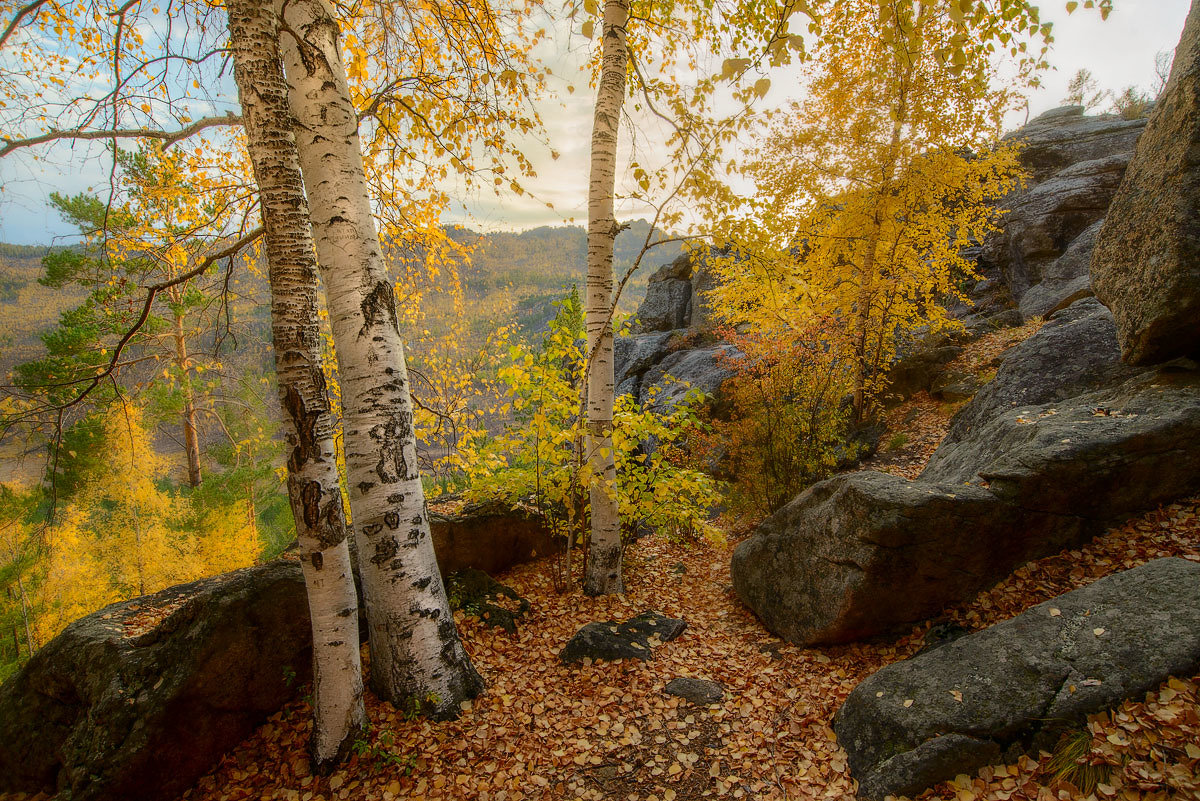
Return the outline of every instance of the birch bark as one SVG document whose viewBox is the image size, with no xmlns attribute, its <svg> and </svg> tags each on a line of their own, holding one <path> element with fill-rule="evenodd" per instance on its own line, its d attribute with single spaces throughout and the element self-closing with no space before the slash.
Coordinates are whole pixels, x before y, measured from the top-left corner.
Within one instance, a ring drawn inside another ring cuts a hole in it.
<svg viewBox="0 0 1200 801">
<path fill-rule="evenodd" d="M 584 592 L 590 595 L 615 594 L 624 592 L 621 562 L 623 554 L 612 433 L 613 404 L 615 395 L 613 333 L 610 321 L 613 286 L 612 262 L 615 239 L 619 229 L 614 213 L 615 176 L 619 125 L 626 88 L 626 75 L 629 59 L 627 37 L 630 0 L 605 0 L 604 9 L 601 74 L 594 111 L 588 205 L 588 257 L 586 285 L 586 313 L 587 351 L 591 356 L 587 373 L 587 454 L 590 479 L 591 536 L 584 580 Z"/>
<path fill-rule="evenodd" d="M 483 685 L 459 639 L 435 556 L 417 460 L 409 382 L 396 313 L 393 286 L 384 261 L 367 187 L 358 133 L 358 123 L 338 45 L 339 25 L 324 0 L 291 0 L 283 6 L 286 31 L 281 40 L 304 179 L 308 191 L 317 256 L 322 268 L 342 390 L 344 450 L 370 636 L 370 685 L 379 697 L 437 718 L 456 717 L 462 701 L 477 696 Z"/>
<path fill-rule="evenodd" d="M 273 348 L 288 447 L 288 491 L 297 531 L 313 629 L 315 719 L 311 749 L 317 770 L 326 770 L 343 757 L 355 734 L 366 725 L 363 695 L 356 597 L 332 433 L 332 421 L 320 356 L 321 344 L 317 303 L 318 273 L 279 48 L 279 19 L 270 5 L 251 0 L 226 0 L 236 79 L 243 112 L 248 147 L 260 193 L 272 300 Z"/>
</svg>

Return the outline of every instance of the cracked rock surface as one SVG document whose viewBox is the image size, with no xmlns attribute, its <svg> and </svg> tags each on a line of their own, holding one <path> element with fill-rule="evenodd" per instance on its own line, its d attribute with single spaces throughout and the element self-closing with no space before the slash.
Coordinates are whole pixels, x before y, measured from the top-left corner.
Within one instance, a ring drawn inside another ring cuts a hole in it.
<svg viewBox="0 0 1200 801">
<path fill-rule="evenodd" d="M 740 599 L 777 635 L 801 645 L 845 642 L 900 630 L 994 584 L 1024 562 L 1080 545 L 1122 518 L 1200 489 L 1200 369 L 1186 359 L 1137 372 L 1117 362 L 1111 317 L 1093 300 L 1082 300 L 1007 356 L 994 381 L 962 410 L 924 473 L 916 481 L 874 472 L 842 474 L 812 486 L 771 517 L 734 550 L 732 580 Z"/>
<path fill-rule="evenodd" d="M 1037 606 L 1012 619 L 881 670 L 856 687 L 835 717 L 834 729 L 847 755 L 852 774 L 860 783 L 859 798 L 881 799 L 888 795 L 916 795 L 929 786 L 1033 749 L 1050 747 L 1065 728 L 1083 721 L 1087 716 L 1145 692 L 1171 676 L 1190 676 L 1200 669 L 1200 564 L 1168 557 L 1111 576 Z"/>
<path fill-rule="evenodd" d="M 620 624 L 613 621 L 588 623 L 567 642 L 558 657 L 565 663 L 577 662 L 587 659 L 611 661 L 631 658 L 643 660 L 651 660 L 653 646 L 675 639 L 682 634 L 687 625 L 684 620 L 667 617 L 656 611 L 647 611 Z"/>
</svg>

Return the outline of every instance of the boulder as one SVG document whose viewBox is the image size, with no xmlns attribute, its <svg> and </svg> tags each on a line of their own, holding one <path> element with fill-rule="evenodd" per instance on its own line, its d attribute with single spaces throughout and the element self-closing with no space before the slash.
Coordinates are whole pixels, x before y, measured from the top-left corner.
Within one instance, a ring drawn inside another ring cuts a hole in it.
<svg viewBox="0 0 1200 801">
<path fill-rule="evenodd" d="M 669 343 L 676 334 L 671 331 L 655 331 L 629 336 L 617 337 L 614 341 L 614 372 L 617 395 L 629 394 L 638 397 L 643 373 L 666 357 L 670 352 Z"/>
<path fill-rule="evenodd" d="M 930 467 L 949 458 L 958 444 L 972 438 L 980 426 L 1001 414 L 1023 406 L 1046 404 L 1123 380 L 1137 372 L 1121 363 L 1114 322 L 1110 313 L 1096 299 L 1084 299 L 1057 313 L 1032 336 L 1006 353 L 995 377 L 978 391 L 971 402 L 956 415 L 941 446 L 930 461 Z"/>
<path fill-rule="evenodd" d="M 736 593 L 775 634 L 802 645 L 843 642 L 902 629 L 997 582 L 1021 563 L 1079 545 L 1123 517 L 1200 489 L 1200 369 L 1181 363 L 1136 375 L 1122 383 L 1050 404 L 1024 406 L 998 415 L 958 442 L 916 481 L 870 472 L 841 475 L 813 486 L 771 517 L 735 549 L 732 568 Z"/>
<path fill-rule="evenodd" d="M 677 405 L 691 390 L 699 390 L 706 394 L 717 396 L 722 385 L 735 374 L 725 360 L 738 357 L 742 354 L 733 345 L 725 344 L 704 348 L 674 351 L 648 370 L 642 378 L 640 399 L 644 402 L 653 402 L 655 407 L 665 409 Z"/>
<path fill-rule="evenodd" d="M 305 587 L 298 563 L 280 560 L 112 605 L 72 623 L 0 688 L 0 791 L 50 792 L 70 801 L 150 801 L 177 797 L 296 693 L 311 675 L 311 635 Z"/>
<path fill-rule="evenodd" d="M 859 798 L 880 800 L 889 795 L 917 795 L 930 786 L 963 773 L 971 775 L 985 765 L 1014 760 L 1021 752 L 1052 746 L 1063 730 L 1128 698 L 1138 698 L 1171 676 L 1190 676 L 1200 670 L 1200 564 L 1168 557 L 1116 574 L 1032 608 L 1014 618 L 882 669 L 855 688 L 834 718 L 833 727 L 859 785 Z"/>
<path fill-rule="evenodd" d="M 1093 223 L 1075 238 L 1060 257 L 1041 273 L 1041 282 L 1033 285 L 1022 295 L 1019 308 L 1023 318 L 1045 317 L 1072 304 L 1076 301 L 1093 294 L 1090 281 L 1090 264 L 1093 250 L 1103 223 L 1102 219 Z"/>
<path fill-rule="evenodd" d="M 492 574 L 500 573 L 512 567 L 555 552 L 562 548 L 543 519 L 534 511 L 523 506 L 515 509 L 506 504 L 493 502 L 480 504 L 469 504 L 451 513 L 441 512 L 436 508 L 430 510 L 430 526 L 437 560 L 443 575 L 472 568 Z"/>
<path fill-rule="evenodd" d="M 571 637 L 558 656 L 565 663 L 581 662 L 585 659 L 612 661 L 631 658 L 646 661 L 652 659 L 652 649 L 655 645 L 678 638 L 686 628 L 686 622 L 680 619 L 669 618 L 656 611 L 648 611 L 619 624 L 614 621 L 588 623 Z"/>
<path fill-rule="evenodd" d="M 466 569 L 447 575 L 446 580 L 447 595 L 452 609 L 460 609 L 479 618 L 490 625 L 500 628 L 510 634 L 516 634 L 517 624 L 530 609 L 530 604 L 510 587 L 499 582 L 485 572 L 477 569 Z"/>
<path fill-rule="evenodd" d="M 1167 84 L 1138 143 L 1130 168 L 1109 212 L 1093 255 L 1091 279 L 1097 295 L 1114 312 L 1123 356 L 1130 364 L 1151 364 L 1178 357 L 1200 354 L 1200 195 L 1200 2 L 1193 2 Z"/>
<path fill-rule="evenodd" d="M 685 253 L 670 263 L 663 266 L 650 277 L 644 299 L 637 311 L 635 328 L 639 333 L 669 331 L 689 327 L 692 307 L 692 266 L 690 256 Z"/>
<path fill-rule="evenodd" d="M 985 242 L 981 259 L 999 268 L 1014 298 L 1020 302 L 1027 291 L 1044 280 L 1075 238 L 1103 217 L 1120 183 L 1131 156 L 1129 151 L 1070 165 L 1044 181 L 1006 198 L 1002 204 L 1006 211 L 1000 231 Z"/>
<path fill-rule="evenodd" d="M 1020 145 L 1019 159 L 1029 173 L 1032 184 L 1044 181 L 1065 168 L 1078 163 L 1107 157 L 1114 154 L 1131 152 L 1146 125 L 1146 120 L 1126 120 L 1114 115 L 1086 116 L 1083 106 L 1066 106 L 1046 112 L 1005 137 L 1006 141 L 1017 141 Z"/>
<path fill-rule="evenodd" d="M 698 706 L 707 706 L 719 703 L 724 699 L 724 689 L 721 684 L 713 681 L 686 677 L 678 677 L 665 684 L 664 693 L 680 697 Z"/>
<path fill-rule="evenodd" d="M 935 337 L 927 341 L 917 342 L 903 348 L 889 372 L 889 392 L 901 401 L 921 391 L 928 391 L 934 383 L 944 371 L 946 366 L 963 352 L 963 346 L 947 343 L 943 337 Z"/>
</svg>

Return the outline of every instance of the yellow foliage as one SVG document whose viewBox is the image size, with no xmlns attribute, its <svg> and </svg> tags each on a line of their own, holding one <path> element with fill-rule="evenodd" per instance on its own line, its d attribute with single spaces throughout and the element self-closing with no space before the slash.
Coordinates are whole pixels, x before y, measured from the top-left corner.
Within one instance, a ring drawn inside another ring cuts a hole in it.
<svg viewBox="0 0 1200 801">
<path fill-rule="evenodd" d="M 748 217 L 730 223 L 724 234 L 734 246 L 730 256 L 714 260 L 722 284 L 711 295 L 725 321 L 775 336 L 802 329 L 819 317 L 841 321 L 850 351 L 857 412 L 862 413 L 864 399 L 877 394 L 899 337 L 921 326 L 935 331 L 953 325 L 941 302 L 962 296 L 958 285 L 974 277 L 974 262 L 965 252 L 995 229 L 997 215 L 992 202 L 1019 186 L 1020 170 L 1012 147 L 992 145 L 1011 95 L 990 85 L 992 65 L 985 48 L 972 49 L 961 37 L 945 2 L 896 5 L 897 12 L 881 15 L 877 4 L 856 0 L 829 10 L 825 19 L 842 34 L 835 47 L 824 49 L 808 76 L 809 96 L 778 122 L 748 167 L 761 192 Z M 967 52 L 967 60 L 947 59 L 950 53 Z"/>
<path fill-rule="evenodd" d="M 186 496 L 173 495 L 161 487 L 169 466 L 153 449 L 138 407 L 117 405 L 105 418 L 104 434 L 107 457 L 90 471 L 72 503 L 46 531 L 44 553 L 34 571 L 40 575 L 38 612 L 35 616 L 38 638 L 43 643 L 76 618 L 108 604 L 251 564 L 259 554 L 258 538 L 246 507 L 241 502 L 214 508 L 197 509 Z"/>
</svg>

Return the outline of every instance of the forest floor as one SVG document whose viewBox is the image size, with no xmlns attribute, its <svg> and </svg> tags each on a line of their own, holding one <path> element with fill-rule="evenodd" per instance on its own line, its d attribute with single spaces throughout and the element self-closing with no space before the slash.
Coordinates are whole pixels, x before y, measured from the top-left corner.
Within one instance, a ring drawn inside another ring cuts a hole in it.
<svg viewBox="0 0 1200 801">
<path fill-rule="evenodd" d="M 830 648 L 802 649 L 772 636 L 736 598 L 730 581 L 730 556 L 743 531 L 730 534 L 728 542 L 673 542 L 659 536 L 639 541 L 627 557 L 626 595 L 599 599 L 554 590 L 549 561 L 526 564 L 498 577 L 529 601 L 532 607 L 513 636 L 459 611 L 455 614 L 465 645 L 488 687 L 454 722 L 416 721 L 367 693 L 372 728 L 343 767 L 329 777 L 312 776 L 306 750 L 312 712 L 304 700 L 293 702 L 226 757 L 182 801 L 383 799 L 509 801 L 521 799 L 591 799 L 675 801 L 709 798 L 760 799 L 853 799 L 855 786 L 831 727 L 832 716 L 854 686 L 885 665 L 915 654 L 933 623 L 950 622 L 978 630 L 1109 574 L 1167 555 L 1200 561 L 1200 501 L 1199 497 L 1165 506 L 1115 527 L 1086 546 L 1024 565 L 1003 583 L 899 637 Z M 1124 800 L 1169 801 L 1200 798 L 1200 675 L 1175 679 L 1092 720 L 1064 743 L 1080 764 L 1043 752 L 938 786 L 923 799 L 1021 801 Z M 688 621 L 682 637 L 658 646 L 651 661 L 564 665 L 556 654 L 579 628 L 590 621 L 627 619 L 651 608 Z M 956 407 L 920 394 L 888 413 L 890 447 L 863 466 L 915 477 L 943 437 Z M 1037 330 L 1035 325 L 989 335 L 971 346 L 955 366 L 987 378 L 1001 352 Z M 697 708 L 662 691 L 667 682 L 681 675 L 716 680 L 727 690 L 722 704 Z"/>
<path fill-rule="evenodd" d="M 547 562 L 524 565 L 501 577 L 533 604 L 515 636 L 458 613 L 456 617 L 467 649 L 489 687 L 455 722 L 414 721 L 368 694 L 372 730 L 345 766 L 328 778 L 311 776 L 306 749 L 311 711 L 303 701 L 294 702 L 228 755 L 216 770 L 183 797 L 188 801 L 390 799 L 637 799 L 669 801 L 708 798 L 786 799 L 853 798 L 854 784 L 830 726 L 833 713 L 856 684 L 889 662 L 910 656 L 921 647 L 929 622 L 894 640 L 819 649 L 800 649 L 774 638 L 736 599 L 729 580 L 730 544 L 682 544 L 656 538 L 640 541 L 629 556 L 626 596 L 596 599 L 554 592 Z M 1200 799 L 1200 676 L 1173 679 L 1147 695 L 1091 719 L 1084 738 L 1095 790 L 1087 794 L 1051 767 L 1051 754 L 1038 754 L 939 786 L 925 798 L 1054 801 L 1061 799 Z M 1200 561 L 1200 498 L 1192 498 L 1132 519 L 1078 550 L 1029 563 L 999 585 L 941 618 L 977 630 L 1112 573 L 1164 555 Z M 679 639 L 656 647 L 652 661 L 563 665 L 556 653 L 586 621 L 628 618 L 649 608 L 686 619 L 689 627 Z M 714 707 L 698 708 L 663 693 L 664 684 L 678 675 L 712 679 L 725 685 L 726 699 Z"/>
</svg>

